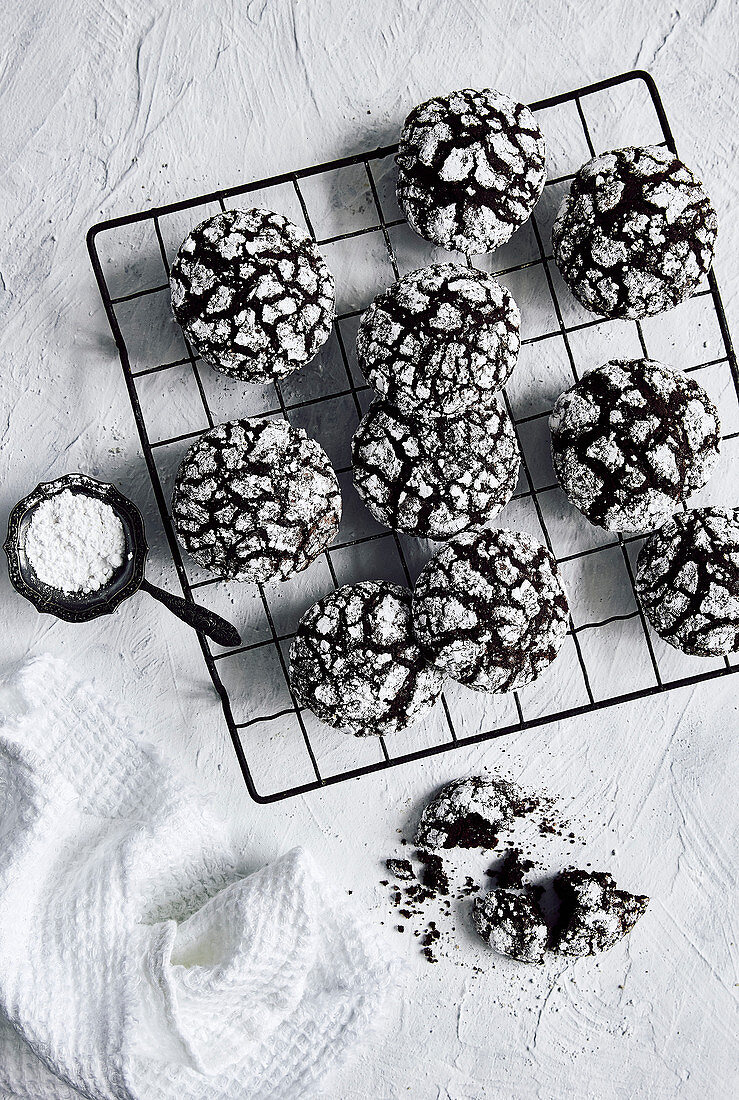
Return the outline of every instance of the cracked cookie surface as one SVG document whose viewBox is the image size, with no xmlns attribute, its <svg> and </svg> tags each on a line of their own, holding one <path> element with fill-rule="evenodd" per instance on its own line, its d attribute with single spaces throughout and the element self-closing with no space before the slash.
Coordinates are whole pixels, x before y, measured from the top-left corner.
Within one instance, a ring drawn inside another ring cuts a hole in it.
<svg viewBox="0 0 739 1100">
<path fill-rule="evenodd" d="M 628 147 L 597 156 L 581 167 L 562 202 L 551 234 L 555 261 L 571 292 L 585 308 L 608 317 L 641 318 L 671 309 L 692 295 L 713 261 L 717 227 L 716 212 L 698 177 L 669 150 L 660 146 Z"/>
<path fill-rule="evenodd" d="M 593 370 L 558 398 L 550 418 L 553 465 L 558 479 L 569 500 L 594 524 L 613 531 L 636 532 L 659 526 L 678 506 L 705 485 L 718 460 L 721 429 L 718 413 L 712 401 L 694 379 L 651 359 L 613 360 Z"/>
<path fill-rule="evenodd" d="M 303 615 L 290 649 L 290 682 L 297 699 L 325 723 L 362 736 L 395 733 L 411 725 L 430 710 L 442 690 L 443 676 L 423 656 L 413 634 L 411 620 L 411 595 L 408 590 L 385 581 L 363 581 L 339 589 L 320 600 Z"/>
<path fill-rule="evenodd" d="M 200 566 L 223 577 L 262 582 L 282 580 L 308 567 L 335 537 L 341 516 L 341 495 L 336 475 L 321 445 L 282 419 L 233 421 L 216 426 L 197 440 L 186 453 L 177 475 L 172 504 L 172 520 L 181 544 Z"/>
<path fill-rule="evenodd" d="M 452 540 L 423 568 L 415 587 L 413 604 L 414 624 L 422 647 L 448 676 L 474 689 L 492 692 L 508 692 L 531 682 L 554 660 L 568 631 L 568 602 L 555 560 L 544 545 L 528 534 L 500 529 L 465 532 Z"/>
<path fill-rule="evenodd" d="M 542 191 L 546 177 L 544 140 L 530 108 L 493 89 L 464 89 L 426 101 L 415 108 L 405 120 L 396 157 L 398 166 L 397 199 L 411 227 L 421 236 L 449 250 L 469 255 L 490 252 L 509 239 L 518 227 L 527 220 Z"/>
<path fill-rule="evenodd" d="M 473 526 L 480 526 L 499 513 L 514 493 L 518 477 L 520 458 L 513 425 L 506 411 L 493 405 L 485 414 L 468 414 L 417 422 L 384 401 L 373 403 L 355 433 L 352 446 L 353 477 L 357 491 L 377 522 L 415 536 L 443 540 Z"/>
<path fill-rule="evenodd" d="M 225 211 L 199 224 L 185 238 L 172 265 L 170 280 L 173 315 L 201 357 L 222 373 L 253 383 L 264 383 L 282 378 L 312 359 L 330 335 L 334 312 L 334 280 L 312 239 L 284 216 L 262 209 Z"/>
<path fill-rule="evenodd" d="M 724 656 L 739 651 L 739 509 L 699 508 L 675 515 L 647 541 L 639 553 L 635 585 L 640 601 L 653 628 L 667 642 L 685 653 L 697 656 Z"/>
<path fill-rule="evenodd" d="M 361 319 L 357 337 L 358 362 L 365 378 L 377 393 L 405 413 L 421 419 L 485 408 L 510 376 L 520 351 L 520 313 L 508 290 L 486 273 L 452 264 L 439 264 L 408 273 L 376 297 Z"/>
</svg>

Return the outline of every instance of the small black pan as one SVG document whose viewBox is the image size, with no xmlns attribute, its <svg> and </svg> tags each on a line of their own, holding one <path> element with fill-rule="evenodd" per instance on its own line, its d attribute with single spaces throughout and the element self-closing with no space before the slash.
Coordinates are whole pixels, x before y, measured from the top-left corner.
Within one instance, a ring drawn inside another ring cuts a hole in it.
<svg viewBox="0 0 739 1100">
<path fill-rule="evenodd" d="M 143 519 L 139 509 L 111 484 L 101 482 L 84 474 L 74 473 L 48 483 L 41 483 L 13 508 L 9 518 L 8 533 L 4 548 L 8 558 L 10 580 L 16 590 L 34 604 L 39 612 L 52 614 L 69 622 L 85 622 L 114 611 L 122 601 L 140 590 L 147 592 L 183 621 L 225 648 L 240 645 L 240 635 L 232 625 L 212 611 L 155 587 L 146 580 L 144 572 L 148 550 Z M 46 584 L 39 579 L 27 557 L 25 546 L 27 532 L 34 510 L 43 501 L 51 498 L 65 490 L 98 498 L 111 506 L 122 523 L 126 544 L 124 559 L 109 581 L 98 590 L 90 593 L 67 594 Z"/>
</svg>

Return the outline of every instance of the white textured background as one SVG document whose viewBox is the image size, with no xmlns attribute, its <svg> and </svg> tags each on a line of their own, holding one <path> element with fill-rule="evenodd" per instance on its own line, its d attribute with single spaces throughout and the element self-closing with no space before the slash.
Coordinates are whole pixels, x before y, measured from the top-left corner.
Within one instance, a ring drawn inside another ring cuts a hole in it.
<svg viewBox="0 0 739 1100">
<path fill-rule="evenodd" d="M 527 101 L 635 67 L 647 68 L 657 80 L 683 156 L 702 171 L 719 213 L 721 233 L 716 266 L 732 328 L 739 332 L 739 249 L 737 151 L 739 8 L 733 0 L 621 0 L 509 0 L 487 4 L 480 0 L 231 0 L 5 0 L 0 56 L 0 290 L 0 517 L 37 482 L 78 468 L 117 482 L 146 510 L 155 547 L 151 578 L 162 561 L 152 502 L 122 379 L 85 251 L 84 232 L 96 220 L 387 143 L 413 103 L 453 87 L 494 85 Z M 251 804 L 209 693 L 195 637 L 143 596 L 99 623 L 76 628 L 42 618 L 11 591 L 2 570 L 2 671 L 44 649 L 64 656 L 133 708 L 152 736 L 200 774 L 229 809 L 255 865 L 297 843 L 306 843 L 377 922 L 390 919 L 379 860 L 391 852 L 396 829 L 433 785 L 484 763 L 559 796 L 588 844 L 587 860 L 610 867 L 624 885 L 652 895 L 652 906 L 632 937 L 601 958 L 531 971 L 484 955 L 467 940 L 434 968 L 420 960 L 410 937 L 392 937 L 408 954 L 412 975 L 383 1037 L 323 1090 L 323 1100 L 542 1098 L 728 1097 L 736 1089 L 735 938 L 736 682 L 733 678 L 395 770 L 270 808 Z"/>
</svg>

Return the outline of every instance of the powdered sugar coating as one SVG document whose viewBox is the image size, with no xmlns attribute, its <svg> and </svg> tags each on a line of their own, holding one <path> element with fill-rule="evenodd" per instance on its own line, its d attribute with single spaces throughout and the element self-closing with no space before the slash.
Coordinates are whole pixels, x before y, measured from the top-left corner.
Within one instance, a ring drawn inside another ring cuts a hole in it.
<svg viewBox="0 0 739 1100">
<path fill-rule="evenodd" d="M 449 849 L 456 847 L 477 847 L 494 848 L 498 831 L 510 825 L 515 817 L 523 815 L 535 807 L 535 800 L 528 798 L 517 785 L 498 776 L 482 774 L 460 778 L 444 785 L 424 807 L 415 836 L 416 845 L 427 850 Z"/>
<path fill-rule="evenodd" d="M 423 102 L 408 115 L 402 129 L 397 157 L 398 168 L 397 199 L 412 228 L 421 236 L 448 249 L 469 255 L 490 252 L 508 240 L 516 229 L 528 219 L 545 183 L 545 144 L 531 110 L 499 91 L 464 89 Z"/>
<path fill-rule="evenodd" d="M 636 922 L 645 912 L 650 898 L 618 890 L 612 876 L 606 872 L 590 872 L 578 869 L 563 871 L 555 880 L 555 888 L 561 899 L 560 927 L 555 934 L 554 950 L 561 954 L 577 957 L 592 955 L 610 948 L 633 929 Z"/>
<path fill-rule="evenodd" d="M 368 383 L 402 412 L 421 418 L 460 414 L 467 409 L 482 409 L 506 382 L 516 363 L 520 348 L 520 313 L 509 291 L 488 274 L 453 264 L 438 264 L 405 275 L 376 298 L 361 319 L 357 337 L 358 363 Z"/>
<path fill-rule="evenodd" d="M 563 278 L 578 301 L 589 310 L 610 317 L 639 318 L 669 310 L 692 295 L 713 261 L 717 227 L 716 213 L 699 179 L 668 149 L 656 146 L 622 148 L 593 158 L 580 169 L 562 203 L 552 233 L 554 257 Z"/>
<path fill-rule="evenodd" d="M 528 534 L 501 529 L 487 529 L 462 533 L 446 545 L 423 569 L 416 585 L 413 604 L 414 624 L 422 646 L 449 676 L 479 691 L 508 692 L 533 681 L 556 657 L 568 630 L 568 603 L 554 558 L 540 542 Z"/>
<path fill-rule="evenodd" d="M 411 725 L 430 710 L 442 689 L 442 675 L 424 659 L 413 635 L 411 624 L 411 593 L 399 586 L 382 581 L 364 581 L 333 591 L 310 608 L 301 619 L 290 650 L 290 681 L 297 699 L 329 725 L 363 736 L 398 732 Z"/>
<path fill-rule="evenodd" d="M 187 452 L 178 472 L 172 503 L 172 520 L 183 547 L 201 566 L 221 576 L 264 583 L 284 579 L 306 568 L 336 536 L 341 515 L 341 495 L 337 478 L 322 447 L 282 419 L 233 421 L 219 425 L 201 436 Z"/>
<path fill-rule="evenodd" d="M 674 515 L 641 549 L 637 562 L 636 591 L 650 623 L 662 638 L 685 653 L 698 656 L 722 656 L 739 652 L 739 509 L 700 508 Z"/>
<path fill-rule="evenodd" d="M 217 370 L 252 383 L 263 383 L 286 376 L 311 359 L 330 336 L 334 311 L 334 280 L 314 243 L 300 228 L 281 215 L 260 208 L 247 211 L 228 210 L 201 223 L 184 239 L 171 269 L 170 284 L 174 316 L 199 354 Z"/>
<path fill-rule="evenodd" d="M 372 404 L 355 433 L 352 448 L 354 484 L 373 516 L 382 524 L 420 537 L 443 540 L 471 526 L 479 526 L 496 516 L 512 496 L 517 483 L 520 460 L 513 424 L 505 411 L 494 405 L 484 414 L 468 414 L 416 422 L 387 403 L 378 400 Z"/>
<path fill-rule="evenodd" d="M 473 923 L 478 933 L 494 951 L 520 961 L 531 963 L 539 963 L 543 961 L 548 939 L 548 927 L 537 905 L 530 896 L 505 889 L 498 889 L 474 900 L 472 912 Z"/>
<path fill-rule="evenodd" d="M 558 398 L 550 418 L 553 464 L 558 479 L 569 499 L 594 525 L 621 532 L 635 532 L 658 527 L 676 507 L 705 485 L 718 460 L 721 431 L 719 416 L 713 402 L 693 378 L 651 359 L 613 360 L 593 370 Z"/>
</svg>

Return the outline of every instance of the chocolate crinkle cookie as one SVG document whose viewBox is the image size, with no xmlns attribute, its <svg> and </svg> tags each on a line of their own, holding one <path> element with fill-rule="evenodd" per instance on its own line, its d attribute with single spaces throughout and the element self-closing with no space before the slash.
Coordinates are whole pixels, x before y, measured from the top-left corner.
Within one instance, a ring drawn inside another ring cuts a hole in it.
<svg viewBox="0 0 739 1100">
<path fill-rule="evenodd" d="M 477 775 L 452 781 L 441 788 L 424 808 L 416 833 L 416 844 L 423 849 L 481 848 L 492 849 L 496 845 L 498 832 L 512 823 L 514 818 L 530 812 L 536 808 L 538 801 L 526 795 L 513 783 L 497 776 Z"/>
<path fill-rule="evenodd" d="M 265 383 L 284 377 L 312 359 L 330 335 L 334 312 L 334 280 L 313 241 L 297 226 L 283 216 L 262 209 L 226 211 L 201 223 L 183 240 L 170 273 L 173 314 L 199 355 L 218 370 L 249 383 Z"/>
<path fill-rule="evenodd" d="M 386 526 L 417 536 L 441 541 L 472 526 L 480 526 L 497 515 L 513 495 L 518 477 L 520 458 L 513 425 L 507 413 L 495 405 L 485 412 L 417 422 L 385 402 L 377 401 L 370 406 L 353 439 L 352 454 L 354 485 L 375 519 Z"/>
<path fill-rule="evenodd" d="M 487 529 L 462 533 L 446 545 L 422 570 L 415 588 L 413 605 L 414 623 L 422 647 L 447 675 L 479 691 L 505 692 L 520 688 L 536 678 L 555 658 L 568 631 L 568 603 L 555 560 L 540 542 L 528 534 L 502 529 Z"/>
<path fill-rule="evenodd" d="M 501 954 L 522 962 L 539 963 L 543 961 L 548 941 L 548 927 L 535 901 L 531 896 L 506 889 L 498 889 L 474 900 L 472 914 L 473 923 L 478 933 L 491 948 Z"/>
<path fill-rule="evenodd" d="M 452 264 L 439 264 L 407 274 L 377 297 L 360 320 L 357 338 L 358 363 L 368 383 L 402 412 L 420 419 L 445 415 L 452 416 L 488 406 L 494 393 L 504 385 L 516 363 L 520 348 L 520 313 L 509 291 L 486 273 Z"/>
<path fill-rule="evenodd" d="M 712 264 L 717 230 L 716 212 L 698 177 L 668 149 L 656 146 L 622 148 L 593 158 L 580 169 L 562 203 L 552 233 L 554 257 L 563 278 L 578 301 L 589 310 L 609 317 L 640 318 L 666 311 L 690 297 Z"/>
<path fill-rule="evenodd" d="M 649 897 L 635 895 L 618 889 L 611 875 L 606 872 L 590 872 L 578 869 L 568 869 L 555 878 L 555 889 L 560 898 L 560 913 L 557 927 L 554 932 L 553 950 L 561 954 L 578 957 L 592 955 L 613 947 L 622 937 L 631 932 L 636 922 L 645 912 L 649 902 Z"/>
<path fill-rule="evenodd" d="M 648 540 L 641 550 L 637 561 L 636 590 L 649 621 L 658 634 L 671 645 L 688 654 L 698 656 L 722 656 L 739 652 L 739 509 L 727 510 L 709 507 L 691 510 L 674 516 Z"/>
<path fill-rule="evenodd" d="M 431 99 L 414 108 L 405 121 L 399 142 L 397 197 L 411 227 L 424 238 L 450 250 L 470 254 L 488 253 L 507 241 L 529 217 L 545 183 L 545 144 L 531 110 L 498 91 L 465 89 Z"/>
<path fill-rule="evenodd" d="M 594 370 L 558 398 L 550 418 L 553 464 L 558 479 L 568 499 L 594 524 L 613 531 L 636 532 L 659 526 L 677 507 L 706 483 L 718 459 L 721 428 L 718 413 L 712 401 L 698 383 L 683 373 L 650 359 L 614 360 Z"/>
<path fill-rule="evenodd" d="M 266 420 L 241 420 L 221 424 L 202 435 L 188 450 L 178 472 L 172 502 L 172 520 L 181 544 L 200 566 L 223 577 L 262 582 L 282 580 L 306 568 L 336 535 L 341 515 L 341 495 L 337 478 L 322 447 L 282 419 Z"/>
<path fill-rule="evenodd" d="M 361 735 L 393 733 L 408 727 L 430 710 L 442 689 L 443 677 L 423 656 L 412 633 L 410 591 L 383 581 L 364 581 L 343 587 L 323 598 L 306 612 L 300 622 L 290 650 L 290 681 L 297 699 L 327 724 Z"/>
</svg>

